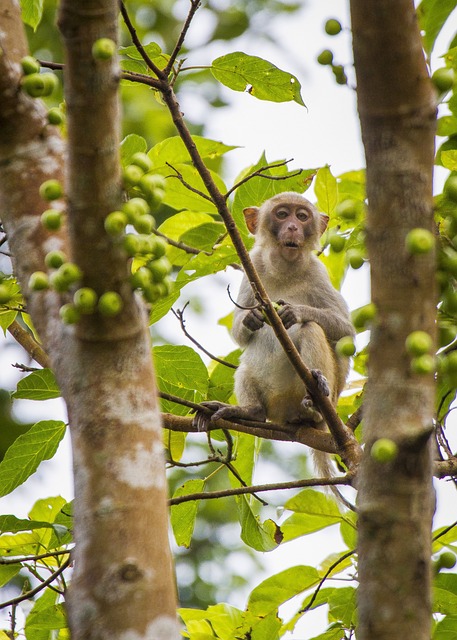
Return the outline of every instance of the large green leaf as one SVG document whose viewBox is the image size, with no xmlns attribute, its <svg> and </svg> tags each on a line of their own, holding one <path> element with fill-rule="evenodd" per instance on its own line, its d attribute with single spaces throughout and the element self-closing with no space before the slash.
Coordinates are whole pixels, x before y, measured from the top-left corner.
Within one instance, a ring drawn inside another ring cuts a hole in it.
<svg viewBox="0 0 457 640">
<path fill-rule="evenodd" d="M 0 565 L 0 588 L 9 582 L 18 574 L 22 567 L 22 564 L 18 563 L 13 565 Z M 1 640 L 1 635 L 0 639 Z"/>
<path fill-rule="evenodd" d="M 198 506 L 198 500 L 193 500 L 172 506 L 170 519 L 176 541 L 179 546 L 189 547 L 194 529 Z M 205 481 L 201 479 L 192 479 L 177 488 L 173 495 L 174 498 L 185 495 L 202 492 L 205 486 Z"/>
<path fill-rule="evenodd" d="M 51 637 L 50 632 L 54 630 L 66 628 L 67 626 L 65 610 L 63 604 L 57 604 L 58 597 L 58 593 L 48 588 L 35 603 L 26 620 L 25 633 L 27 640 L 47 640 Z"/>
<path fill-rule="evenodd" d="M 43 521 L 24 519 L 20 519 L 11 514 L 0 515 L 0 534 L 7 532 L 16 533 L 22 531 L 29 531 L 41 528 L 52 528 L 53 525 L 47 521 Z"/>
<path fill-rule="evenodd" d="M 154 359 L 159 390 L 195 402 L 199 402 L 206 397 L 208 382 L 208 373 L 205 365 L 198 354 L 191 348 L 187 346 L 166 345 L 153 348 Z M 173 413 L 177 415 L 185 415 L 190 411 L 185 407 L 162 399 L 162 411 Z"/>
<path fill-rule="evenodd" d="M 424 32 L 423 40 L 425 50 L 429 55 L 432 51 L 437 38 L 442 28 L 452 12 L 457 7 L 457 0 L 422 0 L 417 9 L 417 13 L 421 30 Z"/>
<path fill-rule="evenodd" d="M 433 640 L 454 640 L 457 636 L 457 615 L 452 616 L 447 616 L 437 624 L 435 630 L 433 634 Z"/>
<path fill-rule="evenodd" d="M 18 382 L 17 390 L 12 394 L 14 398 L 19 399 L 44 400 L 53 399 L 60 397 L 61 393 L 53 373 L 50 369 L 42 369 L 33 372 Z"/>
<path fill-rule="evenodd" d="M 246 91 L 258 99 L 279 102 L 295 101 L 304 107 L 304 103 L 301 94 L 301 86 L 297 78 L 291 74 L 281 70 L 271 63 L 261 58 L 248 55 L 242 52 L 235 52 L 220 57 L 213 61 L 211 70 L 215 78 L 227 87 L 237 91 Z"/>
<path fill-rule="evenodd" d="M 335 500 L 322 492 L 310 489 L 305 489 L 285 503 L 285 508 L 296 512 L 280 525 L 284 535 L 284 541 L 288 541 L 297 537 L 311 533 L 341 522 L 345 516 L 341 513 Z"/>
<path fill-rule="evenodd" d="M 44 0 L 21 0 L 22 16 L 24 22 L 33 28 L 34 32 L 35 31 L 42 18 Z"/>
<path fill-rule="evenodd" d="M 173 165 L 192 162 L 190 155 L 182 140 L 179 136 L 174 136 L 166 139 L 158 143 L 149 151 L 148 155 L 153 162 L 155 167 L 159 167 L 169 163 Z M 204 159 L 213 159 L 239 147 L 225 145 L 224 143 L 194 135 L 192 139 L 200 155 Z"/>
<path fill-rule="evenodd" d="M 211 370 L 209 387 L 208 392 L 208 400 L 217 400 L 221 402 L 228 402 L 233 392 L 234 377 L 235 369 L 228 367 L 224 364 L 216 363 Z M 223 357 L 225 361 L 238 365 L 239 359 L 242 351 L 238 349 Z"/>
<path fill-rule="evenodd" d="M 136 134 L 128 134 L 122 141 L 120 146 L 121 158 L 122 164 L 125 166 L 129 164 L 132 158 L 135 153 L 143 153 L 147 150 L 147 145 L 146 140 L 142 137 Z"/>
<path fill-rule="evenodd" d="M 331 216 L 333 213 L 338 200 L 338 187 L 336 179 L 332 174 L 329 167 L 325 166 L 318 170 L 314 185 L 314 188 L 317 199 L 317 206 L 319 210 Z"/>
<path fill-rule="evenodd" d="M 273 520 L 268 519 L 263 522 L 254 514 L 249 503 L 249 499 L 245 495 L 237 496 L 237 502 L 239 519 L 241 526 L 241 539 L 249 546 L 258 551 L 270 551 L 277 547 L 282 540 L 281 530 Z"/>
<path fill-rule="evenodd" d="M 172 167 L 164 166 L 157 167 L 154 172 L 164 176 L 167 178 L 164 203 L 174 209 L 179 211 L 184 209 L 188 209 L 194 211 L 201 211 L 207 213 L 217 213 L 217 209 L 213 202 L 206 197 L 207 190 L 197 170 L 191 165 L 184 163 L 173 163 Z M 210 172 L 213 180 L 220 191 L 225 194 L 226 189 L 225 185 L 221 178 L 216 173 Z M 188 184 L 192 189 L 188 189 Z M 196 189 L 199 193 L 192 190 Z"/>
<path fill-rule="evenodd" d="M 345 627 L 348 628 L 355 625 L 357 621 L 356 610 L 356 600 L 357 592 L 354 587 L 346 587 L 342 588 L 334 589 L 329 598 L 329 620 L 331 621 L 342 622 Z"/>
<path fill-rule="evenodd" d="M 66 427 L 64 422 L 60 421 L 49 420 L 36 423 L 24 434 L 17 438 L 7 451 L 4 458 L 0 463 L 0 496 L 6 495 L 28 479 L 36 470 L 41 462 L 53 457 L 61 440 L 64 436 Z"/>
<path fill-rule="evenodd" d="M 248 607 L 249 611 L 257 615 L 266 615 L 276 610 L 282 604 L 291 598 L 319 583 L 319 575 L 316 569 L 310 566 L 295 566 L 287 569 L 266 579 L 252 591 L 249 598 Z"/>
</svg>

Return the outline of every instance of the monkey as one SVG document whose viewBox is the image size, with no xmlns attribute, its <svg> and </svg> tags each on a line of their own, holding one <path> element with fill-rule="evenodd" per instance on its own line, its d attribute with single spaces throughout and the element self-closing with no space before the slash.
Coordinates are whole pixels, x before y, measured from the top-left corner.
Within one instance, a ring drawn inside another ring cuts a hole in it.
<svg viewBox="0 0 457 640">
<path fill-rule="evenodd" d="M 278 314 L 305 364 L 310 370 L 321 392 L 329 397 L 335 407 L 345 385 L 349 367 L 349 359 L 339 356 L 335 349 L 336 341 L 345 336 L 355 334 L 347 306 L 342 296 L 332 285 L 326 269 L 313 251 L 319 248 L 320 237 L 327 228 L 329 217 L 319 212 L 313 204 L 303 196 L 294 192 L 284 192 L 271 197 L 259 207 L 251 206 L 243 210 L 248 229 L 256 238 L 250 257 L 271 300 L 278 301 Z M 210 420 L 241 418 L 297 426 L 306 424 L 321 429 L 327 428 L 304 385 L 286 355 L 261 309 L 257 305 L 249 280 L 244 276 L 237 299 L 232 330 L 232 337 L 244 350 L 235 374 L 235 394 L 239 404 L 235 406 L 217 402 L 206 402 L 204 406 L 216 410 Z M 330 466 L 323 460 L 329 456 L 318 451 L 316 457 L 317 466 L 328 472 Z"/>
</svg>

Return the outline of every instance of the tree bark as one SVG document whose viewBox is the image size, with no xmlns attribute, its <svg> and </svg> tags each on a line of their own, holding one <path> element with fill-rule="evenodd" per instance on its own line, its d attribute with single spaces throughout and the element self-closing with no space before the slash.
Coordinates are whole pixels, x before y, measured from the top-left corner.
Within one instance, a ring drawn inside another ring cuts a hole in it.
<svg viewBox="0 0 457 640">
<path fill-rule="evenodd" d="M 0 0 L 0 15 L 2 20 L 0 70 L 0 215 L 5 224 L 17 274 L 33 320 L 48 353 L 68 409 L 74 457 L 75 496 L 74 507 L 74 570 L 68 596 L 69 622 L 73 640 L 95 640 L 132 637 L 162 640 L 179 637 L 176 615 L 176 591 L 168 540 L 167 496 L 161 426 L 146 316 L 129 287 L 127 258 L 104 231 L 103 220 L 109 212 L 121 206 L 118 85 L 120 74 L 116 59 L 95 62 L 91 53 L 93 41 L 106 36 L 116 41 L 118 6 L 117 0 L 68 0 L 61 3 L 60 24 L 65 39 L 67 63 L 65 92 L 68 118 L 68 165 L 66 191 L 67 226 L 61 233 L 49 234 L 40 225 L 39 216 L 48 206 L 38 194 L 40 184 L 49 177 L 63 180 L 64 146 L 55 127 L 48 126 L 44 104 L 25 95 L 20 89 L 20 60 L 27 52 L 18 3 L 12 0 Z M 85 317 L 76 325 L 64 326 L 59 319 L 59 308 L 66 298 L 55 292 L 29 292 L 27 284 L 31 272 L 44 269 L 44 256 L 50 249 L 62 248 L 84 273 L 82 285 L 94 288 L 99 295 L 108 289 L 120 292 L 124 303 L 122 314 L 110 319 L 96 313 Z"/>
<path fill-rule="evenodd" d="M 431 525 L 434 506 L 430 436 L 434 411 L 434 374 L 418 375 L 411 372 L 410 359 L 405 349 L 405 339 L 413 331 L 419 329 L 435 335 L 435 254 L 412 256 L 405 249 L 405 236 L 410 229 L 420 227 L 433 231 L 432 186 L 436 101 L 425 63 L 413 2 L 409 0 L 351 0 L 354 58 L 356 68 L 358 105 L 367 165 L 367 192 L 368 200 L 367 243 L 371 262 L 372 298 L 378 310 L 370 342 L 369 376 L 363 418 L 365 453 L 360 474 L 358 504 L 360 514 L 359 533 L 359 640 L 410 638 L 424 640 L 429 638 L 431 621 L 430 584 Z M 376 462 L 369 454 L 373 442 L 380 437 L 390 438 L 398 444 L 399 452 L 395 460 L 384 464 Z"/>
</svg>

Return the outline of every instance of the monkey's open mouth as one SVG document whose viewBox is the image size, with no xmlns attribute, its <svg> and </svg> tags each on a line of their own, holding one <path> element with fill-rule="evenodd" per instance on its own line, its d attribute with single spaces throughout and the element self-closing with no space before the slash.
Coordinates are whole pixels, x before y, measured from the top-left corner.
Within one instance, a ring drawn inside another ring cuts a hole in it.
<svg viewBox="0 0 457 640">
<path fill-rule="evenodd" d="M 299 243 L 292 241 L 287 241 L 285 242 L 284 242 L 283 246 L 291 248 L 299 248 Z"/>
</svg>

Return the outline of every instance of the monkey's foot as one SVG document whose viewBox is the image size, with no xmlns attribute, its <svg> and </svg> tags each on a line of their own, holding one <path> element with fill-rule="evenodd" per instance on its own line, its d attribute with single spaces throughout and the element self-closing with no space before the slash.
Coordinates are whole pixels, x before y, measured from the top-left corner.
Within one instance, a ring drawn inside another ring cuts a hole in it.
<svg viewBox="0 0 457 640">
<path fill-rule="evenodd" d="M 326 378 L 320 370 L 316 369 L 311 369 L 311 373 L 316 381 L 319 390 L 323 395 L 328 396 L 330 395 L 330 389 Z"/>
<path fill-rule="evenodd" d="M 265 412 L 262 407 L 253 407 L 243 408 L 238 406 L 226 404 L 218 401 L 209 401 L 201 403 L 203 406 L 215 412 L 210 417 L 205 413 L 197 411 L 192 423 L 200 431 L 207 431 L 209 421 L 214 422 L 220 419 L 230 420 L 235 419 L 243 419 L 247 420 L 265 422 L 266 418 Z"/>
</svg>

